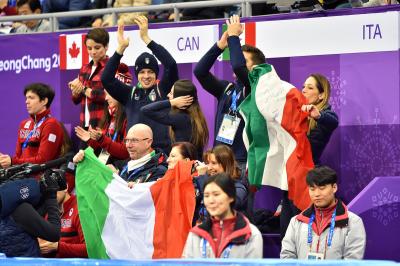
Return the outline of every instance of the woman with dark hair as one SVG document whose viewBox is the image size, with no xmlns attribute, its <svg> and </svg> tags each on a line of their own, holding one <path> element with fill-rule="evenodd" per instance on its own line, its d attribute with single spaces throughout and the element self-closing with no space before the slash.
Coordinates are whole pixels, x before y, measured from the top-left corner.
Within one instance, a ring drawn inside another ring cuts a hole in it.
<svg viewBox="0 0 400 266">
<path fill-rule="evenodd" d="M 93 148 L 101 161 L 105 164 L 109 164 L 116 160 L 123 160 L 129 158 L 129 154 L 123 141 L 126 134 L 126 128 L 127 124 L 126 115 L 123 106 L 106 92 L 106 103 L 104 110 L 104 114 L 99 123 L 99 128 L 95 129 L 90 128 L 87 130 L 79 126 L 75 128 L 76 135 L 83 141 L 87 142 L 88 145 Z"/>
<path fill-rule="evenodd" d="M 320 74 L 311 74 L 304 83 L 302 92 L 306 99 L 307 99 L 308 105 L 303 105 L 302 110 L 309 113 L 309 123 L 308 138 L 311 145 L 314 164 L 320 164 L 320 158 L 333 132 L 338 126 L 338 117 L 336 113 L 331 110 L 331 106 L 329 105 L 329 101 L 331 90 L 330 84 L 326 77 Z"/>
<path fill-rule="evenodd" d="M 194 145 L 188 142 L 177 142 L 172 145 L 172 147 L 171 151 L 167 160 L 168 165 L 168 169 L 173 169 L 179 160 L 196 160 L 197 158 L 197 153 L 196 149 Z"/>
<path fill-rule="evenodd" d="M 204 184 L 204 204 L 210 216 L 201 224 L 193 228 L 190 232 L 188 236 L 182 256 L 184 258 L 262 258 L 263 254 L 263 240 L 261 234 L 257 228 L 249 222 L 247 218 L 242 214 L 234 210 L 236 195 L 236 190 L 234 180 L 224 173 L 211 176 Z"/>
<path fill-rule="evenodd" d="M 142 113 L 153 120 L 162 124 L 170 126 L 169 134 L 172 142 L 183 141 L 191 142 L 196 147 L 199 158 L 203 152 L 204 147 L 208 142 L 208 138 L 209 134 L 207 124 L 205 118 L 198 101 L 197 94 L 197 90 L 193 83 L 189 80 L 177 80 L 174 84 L 168 96 L 168 100 L 158 101 L 147 105 L 141 108 Z"/>
</svg>

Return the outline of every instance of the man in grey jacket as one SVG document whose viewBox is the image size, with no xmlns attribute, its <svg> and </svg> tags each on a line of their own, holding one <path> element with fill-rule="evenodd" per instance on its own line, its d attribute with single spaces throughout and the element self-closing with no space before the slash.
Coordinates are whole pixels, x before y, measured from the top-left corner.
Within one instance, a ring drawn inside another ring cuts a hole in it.
<svg viewBox="0 0 400 266">
<path fill-rule="evenodd" d="M 312 204 L 310 207 L 291 219 L 290 223 L 283 241 L 280 256 L 283 259 L 287 258 L 320 260 L 327 259 L 362 259 L 364 255 L 366 242 L 366 235 L 363 223 L 360 217 L 348 210 L 346 205 L 334 196 L 337 190 L 337 176 L 335 171 L 330 168 L 325 166 L 321 166 L 310 171 L 307 175 L 306 179 Z"/>
</svg>

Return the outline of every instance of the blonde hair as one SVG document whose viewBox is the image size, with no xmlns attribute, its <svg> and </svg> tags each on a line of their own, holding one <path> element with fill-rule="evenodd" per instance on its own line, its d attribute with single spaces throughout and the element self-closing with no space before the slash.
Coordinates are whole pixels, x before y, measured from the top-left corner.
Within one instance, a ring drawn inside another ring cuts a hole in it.
<svg viewBox="0 0 400 266">
<path fill-rule="evenodd" d="M 310 75 L 310 77 L 312 77 L 315 79 L 317 88 L 320 94 L 321 92 L 323 96 L 323 98 L 316 104 L 315 105 L 319 111 L 323 110 L 327 108 L 329 104 L 329 100 L 331 91 L 331 87 L 329 82 L 326 77 L 320 74 L 316 73 Z M 309 134 L 311 130 L 315 129 L 317 125 L 317 121 L 313 118 L 309 118 L 309 125 L 308 134 Z"/>
</svg>

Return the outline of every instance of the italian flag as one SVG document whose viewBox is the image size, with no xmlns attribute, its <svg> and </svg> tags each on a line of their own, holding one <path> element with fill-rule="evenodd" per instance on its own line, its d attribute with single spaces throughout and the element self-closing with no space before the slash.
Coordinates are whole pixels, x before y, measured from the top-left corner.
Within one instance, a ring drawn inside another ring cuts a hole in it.
<svg viewBox="0 0 400 266">
<path fill-rule="evenodd" d="M 240 37 L 240 41 L 241 45 L 247 44 L 250 45 L 255 46 L 256 42 L 256 26 L 255 22 L 247 22 L 241 24 L 245 27 L 244 28 L 243 32 Z M 226 48 L 223 52 L 222 56 L 222 60 L 225 61 L 229 61 L 230 57 L 229 48 Z M 222 28 L 222 33 L 224 33 L 227 29 L 227 25 L 223 23 Z"/>
<path fill-rule="evenodd" d="M 288 191 L 288 195 L 296 207 L 302 210 L 309 206 L 310 200 L 305 179 L 307 172 L 314 167 L 312 158 L 311 147 L 307 137 L 308 124 L 307 113 L 301 111 L 301 106 L 307 102 L 304 96 L 292 85 L 280 79 L 272 65 L 264 64 L 255 67 L 249 74 L 249 78 L 251 86 L 251 93 L 242 103 L 239 107 L 241 114 L 245 121 L 245 129 L 243 133 L 243 137 L 248 153 L 248 174 L 251 184 L 258 185 L 268 185 Z"/>
<path fill-rule="evenodd" d="M 86 148 L 85 153 L 85 159 L 77 165 L 76 180 L 76 190 L 79 214 L 89 257 L 100 259 L 140 259 L 163 258 L 180 258 L 185 244 L 188 233 L 191 228 L 195 204 L 194 189 L 191 176 L 192 162 L 181 162 L 172 170 L 168 170 L 164 177 L 155 182 L 137 184 L 131 189 L 127 187 L 127 182 L 112 172 L 109 168 L 98 161 L 91 148 Z"/>
<path fill-rule="evenodd" d="M 89 63 L 89 56 L 84 42 L 86 34 L 71 34 L 67 35 L 63 34 L 64 35 L 60 35 L 59 40 L 60 65 L 60 70 L 73 69 L 80 69 L 82 65 Z"/>
</svg>

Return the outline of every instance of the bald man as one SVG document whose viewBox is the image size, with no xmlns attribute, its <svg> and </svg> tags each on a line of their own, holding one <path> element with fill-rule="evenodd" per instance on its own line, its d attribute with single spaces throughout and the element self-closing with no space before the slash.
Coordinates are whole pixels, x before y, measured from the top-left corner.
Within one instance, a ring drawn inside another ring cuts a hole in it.
<svg viewBox="0 0 400 266">
<path fill-rule="evenodd" d="M 119 175 L 126 181 L 131 184 L 155 181 L 163 176 L 167 170 L 167 164 L 166 159 L 167 157 L 161 150 L 152 148 L 153 138 L 153 133 L 150 127 L 144 124 L 139 123 L 132 126 L 129 130 L 124 140 L 130 159 L 122 161 L 118 161 L 114 162 L 114 166 L 119 170 Z M 75 163 L 80 162 L 83 158 L 84 154 L 81 150 L 74 158 Z"/>
</svg>

